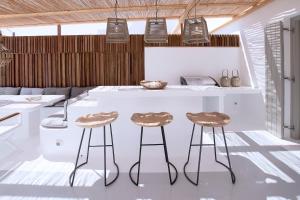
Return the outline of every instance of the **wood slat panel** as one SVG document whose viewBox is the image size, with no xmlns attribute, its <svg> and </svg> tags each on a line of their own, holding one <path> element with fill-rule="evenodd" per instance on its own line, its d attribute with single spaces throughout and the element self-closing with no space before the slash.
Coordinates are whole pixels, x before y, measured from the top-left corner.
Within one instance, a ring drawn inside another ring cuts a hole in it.
<svg viewBox="0 0 300 200">
<path fill-rule="evenodd" d="M 79 86 L 112 85 L 137 85 L 140 81 L 144 79 L 144 47 L 152 47 L 163 46 L 174 47 L 187 46 L 182 43 L 181 35 L 169 35 L 169 44 L 144 44 L 143 35 L 131 35 L 129 44 L 106 44 L 104 35 L 95 35 L 93 36 L 47 36 L 25 37 L 4 37 L 4 44 L 15 53 L 13 61 L 7 66 L 1 69 L 1 78 L 0 82 L 1 86 L 36 87 L 56 87 Z M 211 35 L 211 43 L 203 45 L 192 45 L 195 46 L 234 47 L 239 47 L 239 37 L 235 35 Z"/>
</svg>

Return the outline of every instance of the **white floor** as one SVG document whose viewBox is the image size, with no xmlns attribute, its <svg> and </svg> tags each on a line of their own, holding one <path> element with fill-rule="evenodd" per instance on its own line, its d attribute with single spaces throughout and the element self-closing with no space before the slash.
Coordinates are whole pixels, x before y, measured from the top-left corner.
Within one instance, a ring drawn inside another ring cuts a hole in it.
<svg viewBox="0 0 300 200">
<path fill-rule="evenodd" d="M 173 187 L 169 185 L 167 174 L 141 174 L 140 187 L 134 186 L 130 181 L 127 173 L 122 173 L 117 181 L 111 187 L 104 187 L 101 164 L 102 160 L 97 160 L 96 152 L 91 152 L 91 164 L 77 173 L 74 189 L 68 186 L 68 176 L 73 167 L 73 163 L 62 158 L 48 160 L 40 153 L 38 138 L 21 143 L 0 141 L 0 200 L 7 199 L 27 200 L 44 199 L 64 200 L 81 199 L 104 199 L 109 200 L 114 199 L 127 200 L 165 200 L 169 199 L 180 200 L 224 200 L 228 199 L 243 200 L 258 200 L 262 199 L 271 200 L 300 200 L 300 145 L 298 144 L 278 139 L 263 131 L 253 131 L 247 132 L 233 133 L 229 142 L 232 164 L 237 180 L 236 184 L 232 186 L 228 171 L 218 169 L 213 161 L 213 153 L 209 147 L 203 152 L 205 155 L 202 160 L 203 167 L 200 176 L 200 183 L 198 187 L 191 185 L 185 178 L 183 174 L 179 174 L 179 178 Z M 225 152 L 224 147 L 219 147 L 220 157 Z"/>
</svg>

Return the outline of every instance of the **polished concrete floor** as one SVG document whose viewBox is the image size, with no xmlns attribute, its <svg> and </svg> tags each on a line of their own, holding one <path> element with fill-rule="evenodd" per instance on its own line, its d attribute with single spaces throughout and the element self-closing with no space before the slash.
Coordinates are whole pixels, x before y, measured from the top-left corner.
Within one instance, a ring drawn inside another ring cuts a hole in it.
<svg viewBox="0 0 300 200">
<path fill-rule="evenodd" d="M 225 200 L 229 199 L 242 200 L 300 200 L 300 145 L 296 143 L 279 139 L 263 131 L 250 131 L 246 132 L 233 133 L 228 142 L 232 163 L 237 180 L 235 184 L 231 183 L 228 171 L 219 169 L 213 161 L 213 155 L 209 146 L 204 152 L 205 156 L 201 164 L 200 182 L 197 187 L 190 184 L 185 178 L 183 174 L 179 174 L 178 180 L 173 186 L 169 185 L 167 173 L 142 173 L 139 187 L 134 186 L 130 181 L 127 173 L 122 173 L 117 181 L 111 187 L 104 187 L 103 178 L 103 172 L 100 167 L 95 168 L 92 164 L 78 171 L 73 189 L 68 186 L 68 176 L 73 166 L 72 162 L 60 160 L 58 161 L 46 159 L 39 151 L 39 144 L 37 139 L 33 139 L 25 143 L 17 144 L 12 141 L 0 141 L 0 199 L 40 200 L 49 199 L 57 200 L 90 199 L 101 199 L 110 200 L 114 199 L 125 200 L 165 200 L 169 199 L 180 200 Z M 225 148 L 220 146 L 219 151 L 220 156 L 224 155 Z M 113 173 L 107 178 L 112 178 Z"/>
</svg>

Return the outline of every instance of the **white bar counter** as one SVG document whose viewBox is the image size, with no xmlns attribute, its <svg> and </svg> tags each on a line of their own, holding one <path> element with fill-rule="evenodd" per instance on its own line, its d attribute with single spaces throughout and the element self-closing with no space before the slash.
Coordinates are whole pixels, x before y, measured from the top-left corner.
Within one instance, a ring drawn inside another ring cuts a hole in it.
<svg viewBox="0 0 300 200">
<path fill-rule="evenodd" d="M 155 98 L 161 100 L 161 98 L 193 97 L 193 99 L 198 96 L 198 108 L 203 109 L 203 105 L 207 102 L 203 102 L 203 98 L 208 97 L 215 97 L 214 101 L 218 104 L 214 106 L 213 111 L 224 112 L 224 96 L 229 95 L 257 94 L 261 93 L 259 89 L 248 87 L 232 87 L 224 88 L 226 87 L 206 86 L 191 86 L 171 85 L 162 90 L 149 90 L 145 89 L 141 86 L 101 86 L 94 89 L 89 92 L 89 93 L 92 98 L 99 99 L 102 101 L 109 99 L 109 101 L 112 99 L 120 99 L 128 98 L 133 99 L 137 98 L 151 98 L 151 102 L 156 100 L 152 98 Z M 207 98 L 208 102 L 212 100 L 211 98 Z M 144 99 L 145 103 L 148 101 Z"/>
<path fill-rule="evenodd" d="M 166 88 L 161 90 L 149 90 L 145 89 L 141 86 L 100 86 L 93 89 L 89 91 L 90 96 L 98 98 L 99 97 L 108 97 L 118 95 L 118 97 L 130 97 L 128 98 L 137 97 L 167 97 L 190 96 L 224 96 L 230 94 L 259 94 L 261 90 L 250 87 L 232 87 L 224 88 L 226 87 L 206 86 L 186 86 L 172 85 L 170 86 L 166 86 Z"/>
<path fill-rule="evenodd" d="M 90 91 L 88 97 L 69 106 L 68 113 L 69 124 L 67 130 L 54 131 L 50 133 L 44 132 L 44 141 L 43 145 L 47 153 L 71 154 L 71 161 L 74 161 L 82 131 L 82 129 L 75 126 L 74 121 L 81 115 L 91 113 L 117 111 L 120 117 L 112 124 L 116 156 L 121 172 L 127 172 L 132 164 L 137 161 L 138 157 L 140 136 L 140 127 L 134 124 L 130 119 L 132 114 L 136 112 L 170 112 L 174 117 L 173 121 L 169 124 L 165 126 L 166 137 L 170 159 L 176 166 L 178 171 L 182 171 L 183 165 L 187 158 L 188 146 L 191 134 L 192 124 L 186 117 L 186 112 L 217 111 L 225 112 L 232 117 L 232 122 L 230 126 L 225 127 L 225 131 L 236 131 L 260 129 L 264 129 L 264 116 L 261 116 L 263 112 L 263 103 L 260 90 L 246 87 L 234 88 L 203 87 L 199 86 L 169 86 L 163 90 L 146 90 L 138 86 L 101 86 Z M 144 147 L 142 154 L 142 172 L 166 172 L 166 167 L 164 157 L 163 148 L 159 147 Z M 157 143 L 161 142 L 161 135 L 160 128 L 144 128 L 144 143 Z M 102 129 L 95 129 L 93 137 L 94 143 L 98 144 L 102 142 Z M 95 158 L 102 163 L 102 158 L 103 154 L 102 150 L 92 150 L 91 162 Z M 196 128 L 196 133 L 200 132 L 200 128 Z M 55 147 L 58 140 L 60 145 Z M 255 113 L 250 116 L 249 112 Z M 208 129 L 204 131 L 212 131 Z M 109 134 L 107 138 L 109 142 Z"/>
</svg>

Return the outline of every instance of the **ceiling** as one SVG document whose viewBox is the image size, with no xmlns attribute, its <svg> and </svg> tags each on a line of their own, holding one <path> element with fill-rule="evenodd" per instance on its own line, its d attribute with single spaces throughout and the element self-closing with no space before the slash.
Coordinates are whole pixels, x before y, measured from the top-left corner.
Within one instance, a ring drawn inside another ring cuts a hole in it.
<svg viewBox="0 0 300 200">
<path fill-rule="evenodd" d="M 32 25 L 65 24 L 73 23 L 96 22 L 106 21 L 107 17 L 115 17 L 114 8 L 115 0 L 0 0 L 0 27 L 7 27 Z M 197 16 L 214 17 L 232 17 L 233 19 L 241 16 L 272 0 L 197 0 Z M 120 17 L 135 20 L 139 20 L 155 16 L 156 11 L 155 0 L 118 0 L 118 17 Z M 158 17 L 176 18 L 182 21 L 189 15 L 194 17 L 194 10 L 195 0 L 158 0 Z"/>
</svg>

